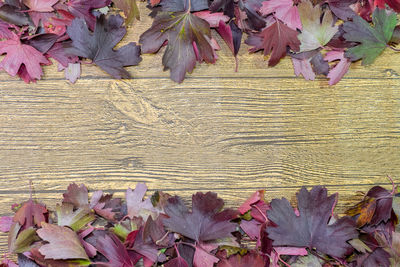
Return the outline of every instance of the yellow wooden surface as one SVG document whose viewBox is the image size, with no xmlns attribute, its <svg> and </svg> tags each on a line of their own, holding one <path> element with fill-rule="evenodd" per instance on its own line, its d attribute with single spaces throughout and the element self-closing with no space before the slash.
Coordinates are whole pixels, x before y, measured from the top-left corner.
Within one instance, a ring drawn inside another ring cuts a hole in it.
<svg viewBox="0 0 400 267">
<path fill-rule="evenodd" d="M 388 185 L 387 175 L 400 179 L 400 55 L 388 50 L 371 67 L 363 67 L 356 63 L 338 85 L 329 88 L 324 77 L 312 82 L 294 76 L 290 60 L 285 59 L 276 68 L 269 68 L 260 54 L 249 55 L 244 45 L 239 57 L 239 73 L 234 73 L 234 59 L 221 41 L 223 49 L 218 53 L 219 59 L 215 65 L 202 64 L 181 84 L 170 81 L 168 72 L 162 72 L 161 55 L 144 55 L 140 66 L 128 68 L 134 79 L 121 81 L 114 80 L 95 66 L 83 66 L 83 77 L 74 85 L 65 80 L 62 73 L 56 72 L 56 65 L 46 67 L 44 79 L 35 84 L 27 84 L 4 73 L 0 75 L 0 215 L 9 214 L 11 204 L 29 198 L 29 178 L 33 183 L 36 198 L 53 207 L 70 182 L 85 183 L 93 190 L 101 189 L 122 196 L 126 187 L 134 187 L 137 182 L 146 182 L 151 190 L 159 189 L 182 195 L 187 199 L 196 191 L 216 191 L 230 206 L 237 205 L 257 189 L 266 188 L 267 198 L 286 196 L 294 200 L 294 192 L 302 186 L 326 185 L 331 192 L 340 192 L 339 210 L 343 210 L 347 203 L 360 199 L 353 192 L 365 190 L 375 184 Z M 142 3 L 142 21 L 134 24 L 124 42 L 137 41 L 139 36 L 152 23 Z M 6 235 L 0 235 L 0 254 L 6 251 Z"/>
</svg>

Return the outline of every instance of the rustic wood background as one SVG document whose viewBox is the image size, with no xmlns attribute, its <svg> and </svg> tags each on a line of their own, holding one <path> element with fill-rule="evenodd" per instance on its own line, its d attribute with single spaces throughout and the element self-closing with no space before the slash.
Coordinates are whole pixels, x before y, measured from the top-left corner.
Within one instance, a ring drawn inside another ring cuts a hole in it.
<svg viewBox="0 0 400 267">
<path fill-rule="evenodd" d="M 161 55 L 144 55 L 140 66 L 128 68 L 134 79 L 119 81 L 113 79 L 95 66 L 83 65 L 83 76 L 74 86 L 66 81 L 55 65 L 46 67 L 44 79 L 35 84 L 27 84 L 2 72 L 0 80 L 0 216 L 10 214 L 10 204 L 29 198 L 29 180 L 32 179 L 36 198 L 53 207 L 70 182 L 85 183 L 93 190 L 101 189 L 122 196 L 126 187 L 134 187 L 137 182 L 146 182 L 152 191 L 159 189 L 189 197 L 193 192 L 213 190 L 225 199 L 229 206 L 237 205 L 257 189 L 265 188 L 267 198 L 286 196 L 293 200 L 295 191 L 302 186 L 326 185 L 331 192 L 340 192 L 339 212 L 349 203 L 361 198 L 353 195 L 378 183 L 390 187 L 387 175 L 400 179 L 400 55 L 388 50 L 370 68 L 356 64 L 337 86 L 329 87 L 325 77 L 309 82 L 294 76 L 290 60 L 285 59 L 276 68 L 269 68 L 260 54 L 249 55 L 244 45 L 239 57 L 239 73 L 234 73 L 234 59 L 221 41 L 223 49 L 218 53 L 219 59 L 215 65 L 201 64 L 181 85 L 171 81 L 168 72 L 162 72 Z M 134 23 L 124 41 L 138 41 L 140 34 L 152 24 L 142 3 L 142 21 Z M 0 255 L 6 251 L 6 234 L 0 236 Z"/>
</svg>

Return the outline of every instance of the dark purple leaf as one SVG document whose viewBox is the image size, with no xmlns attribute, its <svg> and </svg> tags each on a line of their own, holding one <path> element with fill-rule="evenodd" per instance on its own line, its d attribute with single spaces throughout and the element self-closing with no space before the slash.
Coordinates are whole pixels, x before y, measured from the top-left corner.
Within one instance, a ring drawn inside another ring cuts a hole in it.
<svg viewBox="0 0 400 267">
<path fill-rule="evenodd" d="M 130 74 L 123 68 L 127 66 L 138 65 L 141 60 L 140 53 L 140 47 L 132 42 L 116 50 L 113 49 L 117 44 L 126 34 L 126 28 L 122 26 L 124 21 L 122 17 L 113 15 L 106 19 L 106 17 L 102 15 L 97 21 L 94 33 L 91 33 L 87 27 L 83 19 L 74 19 L 70 27 L 68 27 L 67 32 L 73 42 L 73 48 L 69 51 L 78 56 L 92 59 L 94 63 L 114 77 L 119 79 L 122 78 L 130 78 Z"/>
<path fill-rule="evenodd" d="M 179 197 L 170 198 L 168 204 L 165 208 L 165 212 L 170 217 L 164 220 L 164 225 L 170 230 L 197 241 L 210 241 L 222 238 L 232 237 L 231 232 L 234 232 L 237 225 L 229 221 L 235 218 L 237 213 L 235 213 L 230 210 L 221 211 L 223 207 L 223 200 L 217 197 L 215 193 L 208 192 L 207 194 L 199 193 L 192 196 L 192 211 L 188 210 Z"/>
<path fill-rule="evenodd" d="M 297 195 L 298 203 L 299 216 L 296 215 L 293 208 L 287 199 L 275 199 L 271 201 L 271 210 L 267 211 L 268 219 L 277 225 L 277 227 L 269 227 L 267 231 L 275 246 L 285 246 L 306 247 L 312 249 L 314 248 L 323 253 L 340 258 L 344 256 L 351 248 L 347 241 L 356 237 L 357 234 L 354 223 L 349 217 L 344 217 L 331 224 L 328 224 L 330 220 L 334 206 L 336 195 L 327 196 L 327 189 L 321 186 L 316 186 L 310 191 L 303 187 Z"/>
</svg>

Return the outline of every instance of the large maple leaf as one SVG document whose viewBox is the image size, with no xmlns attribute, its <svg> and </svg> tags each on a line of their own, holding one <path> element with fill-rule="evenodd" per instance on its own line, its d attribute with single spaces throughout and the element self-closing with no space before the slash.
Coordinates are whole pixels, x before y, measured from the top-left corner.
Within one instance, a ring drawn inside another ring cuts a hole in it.
<svg viewBox="0 0 400 267">
<path fill-rule="evenodd" d="M 210 241 L 222 238 L 232 237 L 231 232 L 235 232 L 236 224 L 230 222 L 238 213 L 228 209 L 221 212 L 224 204 L 223 200 L 217 197 L 217 194 L 209 192 L 205 194 L 199 193 L 192 196 L 192 211 L 189 211 L 180 198 L 176 197 L 170 198 L 165 208 L 165 211 L 169 218 L 163 220 L 165 227 L 174 232 L 181 234 L 198 242 Z"/>
<path fill-rule="evenodd" d="M 351 246 L 346 242 L 358 236 L 354 223 L 349 217 L 344 217 L 333 223 L 330 223 L 333 207 L 334 209 L 336 195 L 327 196 L 327 189 L 321 186 L 317 186 L 310 191 L 303 187 L 297 195 L 299 216 L 298 217 L 287 199 L 275 199 L 271 201 L 271 210 L 267 211 L 268 219 L 278 226 L 266 228 L 269 236 L 273 241 L 273 246 L 284 246 L 305 247 L 316 250 L 334 257 L 342 258 Z"/>
<path fill-rule="evenodd" d="M 74 19 L 70 27 L 68 27 L 67 32 L 73 42 L 72 44 L 73 48 L 69 51 L 75 55 L 91 59 L 95 64 L 114 77 L 119 79 L 122 78 L 130 78 L 130 74 L 123 68 L 127 66 L 137 65 L 141 61 L 140 52 L 140 48 L 136 44 L 132 42 L 116 50 L 113 49 L 126 33 L 126 28 L 122 26 L 124 21 L 122 17 L 118 15 L 116 16 L 112 15 L 107 19 L 102 15 L 97 20 L 94 33 L 91 33 L 83 19 Z"/>
<path fill-rule="evenodd" d="M 301 33 L 298 37 L 301 42 L 300 51 L 310 51 L 321 47 L 327 44 L 332 38 L 338 30 L 338 26 L 334 25 L 334 21 L 332 13 L 330 10 L 323 11 L 320 5 L 313 6 L 313 4 L 308 0 L 301 2 L 298 6 L 303 28 Z"/>
<path fill-rule="evenodd" d="M 7 54 L 1 62 L 0 67 L 10 74 L 11 76 L 15 76 L 18 72 L 23 64 L 24 65 L 29 76 L 33 79 L 39 79 L 43 73 L 41 66 L 41 64 L 50 64 L 46 57 L 40 52 L 31 46 L 30 45 L 22 44 L 18 36 L 14 34 L 12 39 L 6 40 L 0 42 L 0 54 Z"/>
<path fill-rule="evenodd" d="M 278 20 L 270 26 L 266 28 L 258 35 L 250 36 L 246 43 L 255 47 L 250 49 L 251 52 L 254 52 L 263 49 L 265 55 L 271 54 L 268 65 L 270 66 L 274 66 L 279 63 L 281 58 L 285 57 L 287 51 L 287 47 L 290 47 L 295 52 L 299 51 L 300 47 L 300 42 L 297 37 L 298 34 L 297 31 L 290 28 Z"/>
<path fill-rule="evenodd" d="M 208 63 L 214 63 L 216 59 L 211 42 L 211 34 L 210 25 L 204 20 L 188 12 L 179 12 L 173 13 L 161 12 L 155 19 L 151 28 L 141 35 L 139 42 L 142 44 L 142 53 L 156 53 L 167 40 L 168 42 L 167 47 L 162 60 L 165 70 L 170 68 L 170 72 L 171 79 L 177 82 L 182 82 L 185 76 L 186 72 L 191 73 L 196 65 L 196 61 L 204 61 Z M 196 52 L 194 47 L 196 47 Z"/>
<path fill-rule="evenodd" d="M 345 55 L 354 61 L 362 59 L 362 65 L 367 65 L 373 63 L 378 56 L 384 51 L 390 41 L 397 22 L 396 13 L 387 13 L 386 10 L 377 8 L 374 12 L 372 17 L 373 27 L 365 20 L 358 16 L 354 17 L 352 21 L 345 22 L 342 29 L 345 31 L 344 38 L 350 42 L 358 42 L 360 44 L 347 50 Z"/>
<path fill-rule="evenodd" d="M 302 29 L 302 25 L 297 7 L 294 5 L 293 0 L 270 0 L 268 1 L 264 1 L 262 7 L 260 8 L 260 12 L 265 15 L 269 14 L 274 13 L 275 17 L 279 19 L 285 23 L 291 28 L 295 30 L 296 29 Z"/>
</svg>

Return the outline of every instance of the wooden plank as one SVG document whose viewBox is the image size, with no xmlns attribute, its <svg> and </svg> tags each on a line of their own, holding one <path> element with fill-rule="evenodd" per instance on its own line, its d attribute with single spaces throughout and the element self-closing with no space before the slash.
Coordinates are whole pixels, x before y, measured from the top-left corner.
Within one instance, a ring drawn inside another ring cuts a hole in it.
<svg viewBox="0 0 400 267">
<path fill-rule="evenodd" d="M 319 84 L 294 83 L 280 79 L 268 79 L 268 87 L 263 79 L 215 79 L 192 79 L 180 85 L 166 80 L 133 80 L 129 82 L 102 79 L 101 86 L 94 86 L 94 80 L 84 80 L 73 86 L 58 87 L 59 83 L 52 81 L 43 81 L 37 85 L 26 86 L 21 83 L 2 83 L 0 151 L 0 182 L 1 194 L 17 196 L 28 189 L 28 179 L 33 179 L 36 189 L 45 192 L 64 189 L 71 181 L 88 183 L 94 188 L 108 187 L 118 190 L 134 185 L 136 181 L 147 182 L 151 188 L 190 190 L 188 189 L 219 190 L 226 189 L 237 190 L 243 188 L 254 189 L 263 187 L 278 188 L 314 184 L 337 185 L 370 184 L 387 182 L 386 175 L 400 176 L 399 155 L 399 86 L 392 80 L 349 80 L 345 86 L 321 89 Z"/>
</svg>

